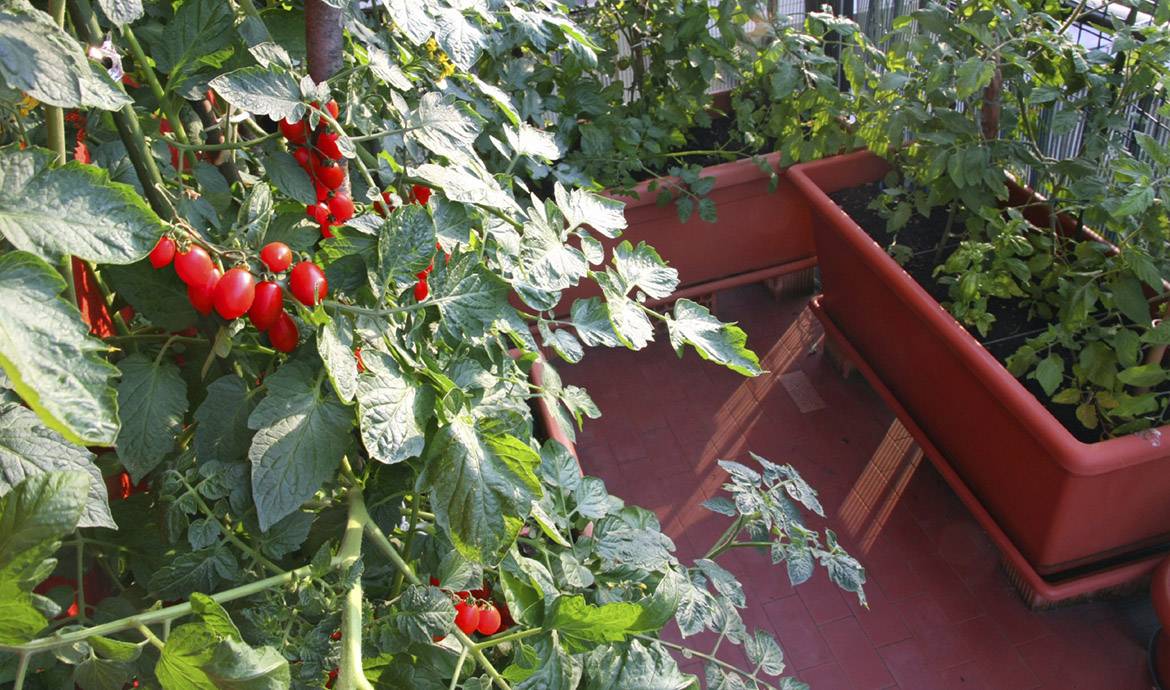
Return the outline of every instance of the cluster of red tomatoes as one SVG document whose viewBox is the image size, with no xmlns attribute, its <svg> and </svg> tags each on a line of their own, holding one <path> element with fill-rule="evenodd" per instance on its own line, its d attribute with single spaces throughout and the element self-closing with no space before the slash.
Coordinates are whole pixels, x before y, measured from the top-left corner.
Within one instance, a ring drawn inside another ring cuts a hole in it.
<svg viewBox="0 0 1170 690">
<path fill-rule="evenodd" d="M 283 308 L 284 288 L 278 276 L 293 266 L 287 277 L 287 288 L 296 299 L 306 306 L 315 306 L 326 296 L 328 288 L 326 277 L 322 269 L 311 261 L 301 261 L 292 266 L 293 254 L 288 246 L 280 242 L 272 242 L 262 248 L 260 258 L 272 275 L 258 283 L 247 266 L 237 266 L 223 273 L 204 248 L 193 244 L 181 252 L 173 238 L 163 236 L 148 257 L 153 267 L 160 269 L 173 263 L 178 276 L 187 286 L 188 298 L 197 311 L 206 316 L 214 310 L 224 319 L 232 320 L 247 314 L 252 324 L 262 332 L 266 332 L 273 347 L 282 352 L 291 352 L 297 345 L 299 334 L 295 322 Z"/>
<path fill-rule="evenodd" d="M 486 637 L 506 629 L 514 624 L 506 604 L 501 604 L 498 608 L 491 598 L 491 590 L 486 586 L 481 589 L 454 592 L 453 597 L 458 600 L 455 606 L 456 614 L 453 623 L 465 634 L 470 635 L 477 632 Z M 438 586 L 440 581 L 432 576 L 429 583 L 433 586 Z M 445 636 L 434 637 L 436 642 L 441 641 Z M 443 590 L 450 595 L 449 590 Z"/>
<path fill-rule="evenodd" d="M 327 238 L 332 236 L 331 228 L 345 223 L 354 216 L 354 203 L 348 191 L 348 175 L 343 154 L 338 145 L 339 134 L 328 130 L 327 126 L 321 125 L 314 131 L 305 118 L 291 123 L 287 118 L 278 122 L 279 131 L 292 147 L 292 155 L 303 170 L 310 176 L 315 188 L 317 202 L 306 207 L 306 214 L 319 224 L 322 236 Z M 325 110 L 335 121 L 339 115 L 339 108 L 335 100 L 331 100 L 325 106 Z M 319 108 L 318 102 L 313 102 L 312 107 Z"/>
</svg>

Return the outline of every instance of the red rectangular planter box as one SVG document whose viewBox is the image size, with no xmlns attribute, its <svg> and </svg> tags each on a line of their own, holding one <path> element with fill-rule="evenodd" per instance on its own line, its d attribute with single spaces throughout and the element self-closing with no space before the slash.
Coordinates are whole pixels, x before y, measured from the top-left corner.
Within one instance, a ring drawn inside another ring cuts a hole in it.
<svg viewBox="0 0 1170 690">
<path fill-rule="evenodd" d="M 1149 549 L 1170 544 L 1170 425 L 1147 433 L 1088 444 L 1078 441 L 1020 383 L 828 197 L 828 193 L 882 179 L 889 169 L 883 160 L 865 151 L 799 165 L 789 170 L 789 177 L 809 201 L 823 288 L 820 308 L 861 359 L 938 452 L 948 472 L 952 470 L 1035 572 L 1055 580 L 1082 566 L 1109 566 L 1146 557 Z"/>
<path fill-rule="evenodd" d="M 612 196 L 626 203 L 625 212 L 628 228 L 618 240 L 602 239 L 608 257 L 617 243 L 628 240 L 633 244 L 643 241 L 656 248 L 663 259 L 679 271 L 679 289 L 673 298 L 718 290 L 733 285 L 754 282 L 811 266 L 815 263 L 815 252 L 811 232 L 809 207 L 783 171 L 777 189 L 769 193 L 769 177 L 750 158 L 707 167 L 702 175 L 716 178 L 716 182 L 709 196 L 716 203 L 717 223 L 707 223 L 694 215 L 685 223 L 680 222 L 674 204 L 657 206 L 657 191 L 647 191 L 651 181 L 642 182 L 636 189 L 639 197 Z M 566 313 L 575 298 L 600 295 L 596 285 L 590 283 L 566 291 L 556 311 Z M 773 153 L 764 158 L 774 170 L 780 159 L 780 153 Z"/>
</svg>

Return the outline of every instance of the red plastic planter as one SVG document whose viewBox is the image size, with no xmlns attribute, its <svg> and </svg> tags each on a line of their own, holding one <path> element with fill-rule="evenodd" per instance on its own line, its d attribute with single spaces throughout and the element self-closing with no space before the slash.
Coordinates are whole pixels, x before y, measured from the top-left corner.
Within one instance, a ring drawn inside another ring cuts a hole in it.
<svg viewBox="0 0 1170 690">
<path fill-rule="evenodd" d="M 1015 571 L 1046 600 L 1086 594 L 1086 587 L 1115 586 L 1151 571 L 1150 550 L 1170 545 L 1170 426 L 1157 430 L 1168 445 L 1159 446 L 1157 432 L 1086 444 L 1075 439 L 1018 381 L 842 211 L 826 194 L 880 179 L 890 170 L 883 160 L 865 151 L 794 166 L 788 176 L 809 201 L 824 294 L 816 311 L 846 345 L 876 387 L 887 393 L 907 427 L 917 432 L 926 452 L 994 536 Z M 1052 589 L 1074 575 L 1082 585 Z"/>
<path fill-rule="evenodd" d="M 647 191 L 651 181 L 642 182 L 636 189 L 637 198 L 612 195 L 626 203 L 625 213 L 629 227 L 618 240 L 604 240 L 607 257 L 618 242 L 627 240 L 634 244 L 644 241 L 656 248 L 661 256 L 680 272 L 679 290 L 670 298 L 691 297 L 738 285 L 752 283 L 810 267 L 816 262 L 808 206 L 783 171 L 776 191 L 769 193 L 769 178 L 750 158 L 707 167 L 702 174 L 717 179 L 709 196 L 715 203 L 718 216 L 715 224 L 705 222 L 694 215 L 685 223 L 680 222 L 674 203 L 659 207 L 656 202 L 657 192 Z M 567 312 L 574 299 L 600 294 L 596 286 L 589 284 L 566 290 L 557 312 Z M 780 153 L 773 153 L 764 158 L 774 170 L 780 159 Z"/>
</svg>

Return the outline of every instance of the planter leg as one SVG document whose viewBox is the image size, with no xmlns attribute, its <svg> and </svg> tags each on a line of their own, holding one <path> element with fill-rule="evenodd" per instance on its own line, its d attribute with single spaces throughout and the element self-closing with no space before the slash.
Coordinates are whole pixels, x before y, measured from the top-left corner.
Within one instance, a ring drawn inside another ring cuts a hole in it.
<svg viewBox="0 0 1170 690">
<path fill-rule="evenodd" d="M 808 268 L 767 279 L 763 282 L 775 299 L 781 300 L 787 297 L 813 294 L 815 287 L 815 267 Z"/>
<path fill-rule="evenodd" d="M 856 367 L 852 361 L 845 355 L 833 340 L 832 338 L 826 337 L 823 341 L 823 345 L 826 359 L 835 370 L 839 373 L 842 378 L 848 378 L 856 372 Z"/>
</svg>

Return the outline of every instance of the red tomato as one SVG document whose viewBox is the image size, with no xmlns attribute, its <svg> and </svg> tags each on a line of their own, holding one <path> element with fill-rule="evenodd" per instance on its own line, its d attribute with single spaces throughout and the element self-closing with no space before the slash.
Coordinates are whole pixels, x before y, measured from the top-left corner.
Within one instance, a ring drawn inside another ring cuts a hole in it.
<svg viewBox="0 0 1170 690">
<path fill-rule="evenodd" d="M 304 118 L 294 123 L 285 118 L 278 122 L 278 126 L 281 133 L 288 141 L 299 144 L 304 143 L 307 138 L 307 125 Z"/>
<path fill-rule="evenodd" d="M 321 155 L 333 160 L 341 160 L 344 156 L 338 145 L 339 134 L 332 132 L 323 132 L 316 138 L 316 148 Z"/>
<path fill-rule="evenodd" d="M 346 176 L 346 168 L 333 162 L 323 162 L 313 170 L 317 180 L 329 190 L 335 190 L 339 188 L 344 184 Z"/>
<path fill-rule="evenodd" d="M 501 628 L 501 615 L 494 605 L 489 604 L 480 610 L 479 620 L 476 630 L 483 635 L 488 636 L 495 634 Z"/>
<path fill-rule="evenodd" d="M 477 629 L 480 619 L 480 610 L 475 606 L 465 601 L 461 601 L 455 607 L 456 611 L 455 624 L 464 634 L 471 634 Z"/>
<path fill-rule="evenodd" d="M 149 254 L 149 260 L 152 266 L 156 269 L 162 268 L 170 264 L 174 259 L 176 252 L 176 244 L 172 238 L 163 236 Z"/>
<path fill-rule="evenodd" d="M 296 324 L 288 314 L 282 311 L 276 322 L 268 329 L 268 336 L 272 345 L 276 350 L 287 353 L 292 352 L 297 346 L 299 336 Z"/>
<path fill-rule="evenodd" d="M 210 314 L 214 306 L 214 296 L 215 288 L 221 277 L 221 271 L 217 268 L 213 268 L 202 283 L 188 283 L 188 297 L 190 302 L 200 314 L 206 316 Z"/>
<path fill-rule="evenodd" d="M 224 318 L 229 320 L 237 318 L 248 312 L 252 305 L 255 293 L 255 279 L 247 269 L 241 268 L 232 268 L 216 284 L 214 292 L 214 305 L 217 312 Z"/>
<path fill-rule="evenodd" d="M 338 193 L 328 201 L 328 206 L 332 219 L 335 224 L 342 224 L 352 218 L 354 213 L 354 205 L 352 199 L 347 195 L 343 193 Z"/>
<path fill-rule="evenodd" d="M 306 213 L 308 217 L 319 223 L 324 223 L 328 222 L 330 213 L 330 206 L 322 200 L 316 204 L 306 207 Z"/>
<path fill-rule="evenodd" d="M 293 256 L 291 249 L 285 243 L 279 242 L 272 242 L 267 244 L 261 249 L 260 256 L 263 263 L 274 273 L 280 273 L 287 269 L 291 264 Z"/>
<path fill-rule="evenodd" d="M 414 184 L 412 187 L 412 191 L 415 199 L 422 205 L 426 205 L 429 201 L 432 191 L 430 188 L 422 185 Z"/>
<path fill-rule="evenodd" d="M 417 302 L 422 302 L 429 296 L 429 286 L 424 274 L 424 276 L 416 284 L 414 288 L 414 296 Z"/>
<path fill-rule="evenodd" d="M 387 211 L 393 211 L 394 207 L 392 202 L 390 193 L 388 192 L 382 192 L 381 196 L 385 206 L 385 211 L 380 204 L 375 204 L 375 211 L 380 215 L 384 217 L 388 215 Z"/>
<path fill-rule="evenodd" d="M 294 150 L 292 155 L 300 167 L 308 172 L 311 168 L 311 165 L 313 161 L 313 155 L 310 149 L 306 147 L 297 147 Z"/>
<path fill-rule="evenodd" d="M 213 263 L 207 251 L 201 247 L 194 245 L 185 252 L 179 252 L 174 260 L 175 270 L 182 281 L 188 285 L 205 282 L 207 277 L 214 267 Z"/>
<path fill-rule="evenodd" d="M 283 290 L 279 284 L 269 281 L 263 281 L 256 286 L 254 299 L 248 313 L 251 322 L 259 331 L 267 331 L 275 324 L 282 314 Z"/>
<path fill-rule="evenodd" d="M 289 276 L 289 288 L 295 298 L 307 306 L 313 306 L 320 302 L 326 296 L 328 287 L 326 277 L 321 268 L 312 262 L 305 261 L 297 264 L 293 268 Z"/>
</svg>

